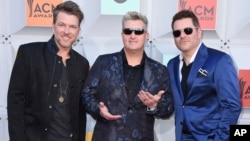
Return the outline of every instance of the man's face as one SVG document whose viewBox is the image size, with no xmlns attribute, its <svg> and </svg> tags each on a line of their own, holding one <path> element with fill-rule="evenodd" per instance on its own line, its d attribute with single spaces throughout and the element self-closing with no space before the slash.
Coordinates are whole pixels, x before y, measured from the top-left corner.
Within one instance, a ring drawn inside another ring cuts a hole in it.
<svg viewBox="0 0 250 141">
<path fill-rule="evenodd" d="M 144 50 L 144 45 L 148 38 L 148 33 L 146 28 L 145 30 L 145 26 L 143 22 L 144 21 L 138 20 L 129 20 L 124 23 L 124 25 L 123 32 L 121 33 L 124 45 L 124 48 L 128 50 Z"/>
<path fill-rule="evenodd" d="M 201 29 L 194 26 L 191 18 L 183 18 L 185 19 L 176 20 L 174 23 L 173 28 L 174 40 L 177 47 L 180 50 L 184 53 L 188 53 L 188 52 L 192 54 L 195 51 L 199 44 L 201 39 L 202 33 Z"/>
<path fill-rule="evenodd" d="M 74 15 L 71 15 L 64 12 L 59 12 L 56 20 L 55 24 L 52 25 L 52 29 L 54 33 L 55 37 L 55 39 L 56 43 L 59 48 L 59 49 L 63 49 L 70 48 L 72 45 L 76 40 L 80 31 L 79 22 L 78 18 Z"/>
</svg>

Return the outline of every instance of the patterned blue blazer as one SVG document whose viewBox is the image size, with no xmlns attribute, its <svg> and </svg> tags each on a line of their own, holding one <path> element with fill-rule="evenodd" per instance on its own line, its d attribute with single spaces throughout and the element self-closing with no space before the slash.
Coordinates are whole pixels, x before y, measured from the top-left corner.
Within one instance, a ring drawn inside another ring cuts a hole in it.
<svg viewBox="0 0 250 141">
<path fill-rule="evenodd" d="M 96 120 L 96 124 L 94 130 L 92 141 L 98 141 L 102 140 L 107 141 L 118 141 L 122 140 L 141 141 L 139 140 L 148 141 L 153 141 L 154 137 L 153 132 L 155 117 L 160 118 L 169 118 L 173 112 L 174 109 L 173 104 L 173 100 L 170 85 L 169 75 L 166 66 L 163 65 L 151 59 L 145 55 L 144 76 L 141 86 L 141 90 L 147 91 L 153 94 L 157 94 L 161 90 L 165 90 L 165 92 L 162 96 L 155 111 L 148 111 L 146 106 L 141 102 L 137 95 L 132 105 L 128 103 L 128 98 L 126 92 L 123 71 L 123 65 L 122 52 L 123 51 L 99 56 L 94 63 L 90 71 L 81 95 L 82 97 L 82 102 L 87 112 L 93 116 Z M 108 107 L 110 113 L 115 115 L 118 114 L 123 116 L 120 120 L 112 121 L 108 121 L 100 116 L 99 105 L 100 100 Z"/>
</svg>

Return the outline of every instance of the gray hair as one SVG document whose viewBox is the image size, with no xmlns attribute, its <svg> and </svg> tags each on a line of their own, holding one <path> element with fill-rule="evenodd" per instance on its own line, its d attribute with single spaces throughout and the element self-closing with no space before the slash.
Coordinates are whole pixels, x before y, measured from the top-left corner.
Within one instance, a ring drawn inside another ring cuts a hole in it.
<svg viewBox="0 0 250 141">
<path fill-rule="evenodd" d="M 147 30 L 148 24 L 148 20 L 146 16 L 138 12 L 134 11 L 130 11 L 126 13 L 127 14 L 123 16 L 122 23 L 122 28 L 124 28 L 124 23 L 129 20 L 140 20 L 144 23 L 145 29 L 146 30 Z"/>
</svg>

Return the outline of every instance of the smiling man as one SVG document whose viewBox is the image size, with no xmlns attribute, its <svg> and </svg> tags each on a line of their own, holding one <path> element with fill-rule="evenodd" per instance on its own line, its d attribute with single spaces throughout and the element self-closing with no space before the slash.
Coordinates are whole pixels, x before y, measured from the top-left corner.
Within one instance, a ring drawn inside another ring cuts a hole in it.
<svg viewBox="0 0 250 141">
<path fill-rule="evenodd" d="M 8 120 L 10 141 L 84 141 L 85 139 L 86 114 L 82 106 L 80 106 L 80 92 L 89 70 L 89 61 L 72 49 L 72 45 L 76 40 L 80 31 L 80 25 L 83 19 L 83 14 L 78 5 L 71 1 L 67 1 L 58 5 L 57 5 L 53 12 L 53 20 L 52 29 L 54 34 L 48 42 L 37 42 L 24 44 L 19 47 L 16 59 L 13 68 L 9 85 L 8 96 Z"/>
<path fill-rule="evenodd" d="M 122 32 L 121 34 L 124 46 L 120 52 L 102 55 L 97 58 L 90 71 L 82 92 L 82 101 L 87 112 L 91 114 L 96 120 L 92 141 L 154 141 L 154 123 L 155 117 L 162 118 L 168 118 L 172 114 L 174 109 L 173 104 L 172 94 L 170 90 L 169 75 L 166 67 L 147 56 L 144 50 L 145 43 L 147 42 L 149 34 L 147 30 L 148 22 L 146 16 L 143 15 L 137 12 L 129 12 L 123 16 L 122 27 Z"/>
</svg>

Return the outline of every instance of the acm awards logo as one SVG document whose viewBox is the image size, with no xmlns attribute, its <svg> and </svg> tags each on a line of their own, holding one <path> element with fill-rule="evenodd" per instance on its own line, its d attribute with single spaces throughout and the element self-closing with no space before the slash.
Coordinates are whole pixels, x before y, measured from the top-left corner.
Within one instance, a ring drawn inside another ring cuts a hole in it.
<svg viewBox="0 0 250 141">
<path fill-rule="evenodd" d="M 199 19 L 199 20 L 206 21 L 211 21 L 215 20 L 214 17 L 215 12 L 215 8 L 216 7 L 212 6 L 211 7 L 207 5 L 197 4 L 188 3 L 188 0 L 180 0 L 179 2 L 181 10 L 183 9 L 187 9 L 192 11 L 196 14 Z"/>
<path fill-rule="evenodd" d="M 53 17 L 52 12 L 55 7 L 56 6 L 50 3 L 43 2 L 42 4 L 41 2 L 39 3 L 40 2 L 35 3 L 34 0 L 27 0 L 28 8 L 29 8 L 29 12 L 28 16 L 30 17 L 39 18 L 43 17 L 41 18 L 51 18 Z"/>
<path fill-rule="evenodd" d="M 247 81 L 243 81 L 243 78 L 240 78 L 239 82 L 240 84 L 240 90 L 241 98 L 244 100 L 249 100 L 250 98 L 250 94 L 249 96 L 250 92 L 250 86 L 246 86 Z"/>
</svg>

